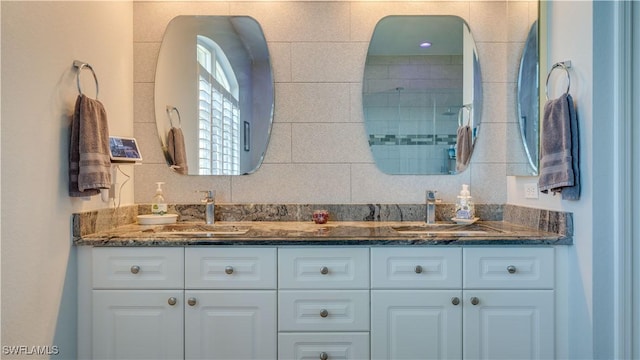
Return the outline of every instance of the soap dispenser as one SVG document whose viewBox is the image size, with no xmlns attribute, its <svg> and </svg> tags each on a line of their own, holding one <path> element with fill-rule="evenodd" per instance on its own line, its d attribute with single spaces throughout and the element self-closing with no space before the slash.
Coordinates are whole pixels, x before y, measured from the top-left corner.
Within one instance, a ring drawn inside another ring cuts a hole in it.
<svg viewBox="0 0 640 360">
<path fill-rule="evenodd" d="M 165 182 L 156 182 L 157 187 L 155 195 L 152 200 L 151 209 L 152 214 L 157 215 L 163 215 L 167 213 L 167 205 L 164 198 L 163 193 L 162 186 Z"/>
<path fill-rule="evenodd" d="M 457 197 L 457 201 L 455 211 L 456 217 L 457 219 L 472 220 L 474 217 L 474 207 L 470 193 L 468 184 L 463 184 L 460 192 Z"/>
</svg>

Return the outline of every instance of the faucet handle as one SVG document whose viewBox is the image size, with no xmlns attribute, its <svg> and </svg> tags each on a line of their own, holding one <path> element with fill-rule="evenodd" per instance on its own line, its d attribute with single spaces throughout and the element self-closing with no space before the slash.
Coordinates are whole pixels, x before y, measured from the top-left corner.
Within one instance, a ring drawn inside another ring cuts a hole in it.
<svg viewBox="0 0 640 360">
<path fill-rule="evenodd" d="M 201 201 L 204 202 L 214 201 L 215 199 L 215 190 L 202 190 L 197 192 L 203 193 L 205 194 Z"/>
</svg>

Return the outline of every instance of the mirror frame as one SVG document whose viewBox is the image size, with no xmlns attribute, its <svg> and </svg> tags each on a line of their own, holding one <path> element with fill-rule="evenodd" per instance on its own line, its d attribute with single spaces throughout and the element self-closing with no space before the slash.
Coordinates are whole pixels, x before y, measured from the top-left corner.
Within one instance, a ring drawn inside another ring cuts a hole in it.
<svg viewBox="0 0 640 360">
<path fill-rule="evenodd" d="M 539 36 L 538 23 L 537 19 L 531 26 L 523 50 L 520 63 L 517 82 L 517 104 L 518 124 L 521 142 L 523 146 L 528 162 L 530 173 L 532 175 L 537 175 L 538 171 L 540 138 L 540 97 L 539 46 L 538 36 Z M 535 117 L 528 116 L 527 110 L 533 110 Z M 535 99 L 530 98 L 535 95 Z M 533 124 L 529 123 L 533 120 Z"/>
</svg>

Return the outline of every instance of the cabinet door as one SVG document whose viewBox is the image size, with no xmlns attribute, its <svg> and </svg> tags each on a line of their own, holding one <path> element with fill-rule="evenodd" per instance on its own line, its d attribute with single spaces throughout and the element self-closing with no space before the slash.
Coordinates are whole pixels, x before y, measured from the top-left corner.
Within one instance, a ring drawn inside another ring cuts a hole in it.
<svg viewBox="0 0 640 360">
<path fill-rule="evenodd" d="M 463 334 L 464 342 L 463 354 L 465 359 L 485 359 L 489 360 L 504 359 L 554 359 L 554 293 L 550 290 L 505 290 L 501 291 L 491 290 L 464 291 L 464 330 Z"/>
<path fill-rule="evenodd" d="M 185 291 L 185 359 L 236 359 L 241 360 L 276 359 L 277 330 L 276 313 L 276 291 Z"/>
<path fill-rule="evenodd" d="M 92 335 L 93 359 L 168 359 L 175 360 L 183 357 L 183 315 L 182 290 L 93 290 L 93 312 Z"/>
<path fill-rule="evenodd" d="M 371 359 L 413 360 L 418 359 L 460 359 L 462 355 L 462 314 L 461 291 L 451 290 L 373 290 L 371 294 Z"/>
</svg>

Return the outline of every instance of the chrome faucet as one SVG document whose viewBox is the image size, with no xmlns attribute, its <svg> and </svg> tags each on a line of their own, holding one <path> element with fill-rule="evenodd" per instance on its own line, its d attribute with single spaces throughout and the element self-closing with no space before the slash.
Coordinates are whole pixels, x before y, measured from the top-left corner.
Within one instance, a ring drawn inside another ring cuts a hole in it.
<svg viewBox="0 0 640 360">
<path fill-rule="evenodd" d="M 427 190 L 426 193 L 426 223 L 429 224 L 435 224 L 436 197 L 437 191 L 431 190 Z"/>
<path fill-rule="evenodd" d="M 205 191 L 199 191 L 205 194 L 205 195 L 201 200 L 202 203 L 206 204 L 205 217 L 206 224 L 214 224 L 215 220 L 215 190 L 207 190 Z"/>
</svg>

